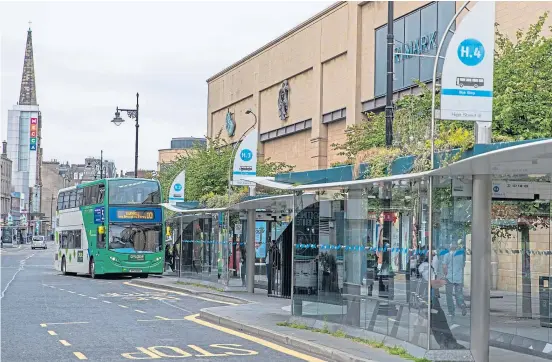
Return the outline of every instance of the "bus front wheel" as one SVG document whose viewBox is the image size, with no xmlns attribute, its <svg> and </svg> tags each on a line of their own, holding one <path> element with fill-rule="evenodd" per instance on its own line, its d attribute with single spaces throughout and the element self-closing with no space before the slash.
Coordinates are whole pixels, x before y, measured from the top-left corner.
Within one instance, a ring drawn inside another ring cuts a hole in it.
<svg viewBox="0 0 552 362">
<path fill-rule="evenodd" d="M 138 277 L 142 278 L 148 278 L 149 275 L 147 274 L 143 274 Z"/>
<path fill-rule="evenodd" d="M 94 259 L 91 259 L 89 269 L 90 269 L 89 272 L 92 279 L 97 279 L 97 276 L 95 272 L 95 263 Z"/>
</svg>

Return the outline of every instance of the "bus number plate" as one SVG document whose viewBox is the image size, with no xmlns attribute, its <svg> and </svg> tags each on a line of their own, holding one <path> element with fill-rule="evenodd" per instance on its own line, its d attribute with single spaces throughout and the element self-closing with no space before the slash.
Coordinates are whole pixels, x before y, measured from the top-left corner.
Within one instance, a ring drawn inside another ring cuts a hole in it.
<svg viewBox="0 0 552 362">
<path fill-rule="evenodd" d="M 129 260 L 134 261 L 143 261 L 145 260 L 145 256 L 141 254 L 133 254 L 129 255 Z"/>
<path fill-rule="evenodd" d="M 142 272 L 142 270 L 140 269 L 131 269 L 128 271 L 133 272 Z"/>
</svg>

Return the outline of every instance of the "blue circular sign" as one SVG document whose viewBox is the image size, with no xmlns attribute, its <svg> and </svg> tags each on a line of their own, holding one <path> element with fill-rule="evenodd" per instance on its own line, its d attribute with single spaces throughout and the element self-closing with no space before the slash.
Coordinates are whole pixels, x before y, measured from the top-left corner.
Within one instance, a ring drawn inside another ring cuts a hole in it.
<svg viewBox="0 0 552 362">
<path fill-rule="evenodd" d="M 462 41 L 459 45 L 457 51 L 457 55 L 461 62 L 467 66 L 475 66 L 481 63 L 485 56 L 485 49 L 482 43 L 476 39 L 470 38 Z"/>
<path fill-rule="evenodd" d="M 243 149 L 240 154 L 240 158 L 244 161 L 246 162 L 251 160 L 253 158 L 253 154 L 251 150 L 247 149 Z"/>
<path fill-rule="evenodd" d="M 500 188 L 499 190 L 499 186 L 494 186 L 493 189 L 494 192 L 499 192 Z"/>
<path fill-rule="evenodd" d="M 177 191 L 177 192 L 182 190 L 182 185 L 180 183 L 176 183 L 174 186 L 174 190 Z"/>
</svg>

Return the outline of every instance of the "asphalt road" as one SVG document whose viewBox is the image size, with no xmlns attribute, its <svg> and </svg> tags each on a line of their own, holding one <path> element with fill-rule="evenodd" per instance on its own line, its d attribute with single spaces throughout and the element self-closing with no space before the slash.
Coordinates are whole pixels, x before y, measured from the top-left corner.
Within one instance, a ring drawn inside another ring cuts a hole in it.
<svg viewBox="0 0 552 362">
<path fill-rule="evenodd" d="M 85 276 L 64 276 L 53 269 L 53 245 L 47 250 L 30 250 L 28 245 L 18 249 L 2 249 L 1 254 L 1 361 L 17 362 L 22 361 L 77 361 L 86 359 L 92 361 L 167 360 L 182 359 L 204 361 L 297 361 L 301 360 L 320 361 L 313 358 L 264 341 L 246 339 L 231 330 L 223 331 L 194 319 L 200 309 L 215 306 L 222 306 L 217 302 L 184 295 L 132 286 L 131 279 L 107 279 L 93 280 Z"/>
</svg>

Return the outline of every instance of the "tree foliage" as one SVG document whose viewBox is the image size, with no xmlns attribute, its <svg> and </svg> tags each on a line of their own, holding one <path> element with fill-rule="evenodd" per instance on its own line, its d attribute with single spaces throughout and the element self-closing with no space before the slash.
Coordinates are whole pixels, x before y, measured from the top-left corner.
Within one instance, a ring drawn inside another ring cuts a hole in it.
<svg viewBox="0 0 552 362">
<path fill-rule="evenodd" d="M 209 207 L 220 207 L 228 205 L 228 179 L 233 163 L 232 153 L 233 149 L 221 136 L 221 130 L 214 138 L 207 138 L 207 145 L 196 144 L 173 162 L 162 169 L 158 176 L 164 195 L 164 199 L 168 198 L 169 189 L 174 179 L 182 170 L 186 170 L 185 199 L 199 201 Z M 273 176 L 278 173 L 292 171 L 294 167 L 281 162 L 273 162 L 268 158 L 257 163 L 257 176 Z M 229 202 L 238 202 L 239 198 L 247 193 L 247 187 L 235 187 Z"/>
<path fill-rule="evenodd" d="M 418 83 L 421 90 L 420 95 L 408 95 L 398 100 L 395 104 L 393 127 L 393 145 L 390 149 L 385 147 L 385 116 L 384 112 L 376 113 L 369 113 L 359 124 L 348 127 L 346 141 L 342 144 L 332 144 L 332 147 L 347 159 L 346 163 L 357 165 L 364 162 L 370 165 L 370 177 L 380 177 L 386 175 L 391 164 L 397 157 L 416 155 L 413 171 L 418 172 L 429 169 L 431 146 L 430 140 L 431 130 L 431 90 L 424 83 Z M 435 151 L 448 151 L 454 148 L 465 150 L 473 146 L 473 131 L 470 124 L 458 122 L 441 122 L 437 124 L 435 144 Z"/>
<path fill-rule="evenodd" d="M 535 24 L 531 25 L 526 32 L 517 31 L 515 43 L 496 29 L 496 45 L 494 70 L 494 96 L 493 111 L 494 117 L 493 130 L 495 134 L 516 139 L 531 139 L 552 137 L 552 73 L 552 37 L 543 37 L 542 32 L 549 13 L 544 13 Z"/>
<path fill-rule="evenodd" d="M 515 44 L 497 29 L 496 34 L 497 43 L 495 57 L 493 141 L 506 141 L 552 137 L 552 53 L 552 38 L 546 38 L 541 35 L 548 14 L 544 13 L 535 24 L 530 26 L 526 32 L 518 31 Z M 418 95 L 408 95 L 398 100 L 395 104 L 393 127 L 393 145 L 391 149 L 385 149 L 385 116 L 383 112 L 369 114 L 359 123 L 348 127 L 346 131 L 346 141 L 342 144 L 331 145 L 340 155 L 345 157 L 345 163 L 356 165 L 366 162 L 370 165 L 370 177 L 378 177 L 386 174 L 390 165 L 396 158 L 411 155 L 416 156 L 412 172 L 418 172 L 430 169 L 431 135 L 431 91 L 425 84 L 417 83 L 422 93 Z M 434 145 L 437 153 L 457 148 L 463 151 L 472 147 L 474 142 L 473 122 L 456 122 L 444 120 L 437 122 Z M 444 162 L 455 161 L 461 154 L 457 154 Z M 438 109 L 440 98 L 438 94 L 436 98 Z"/>
</svg>

